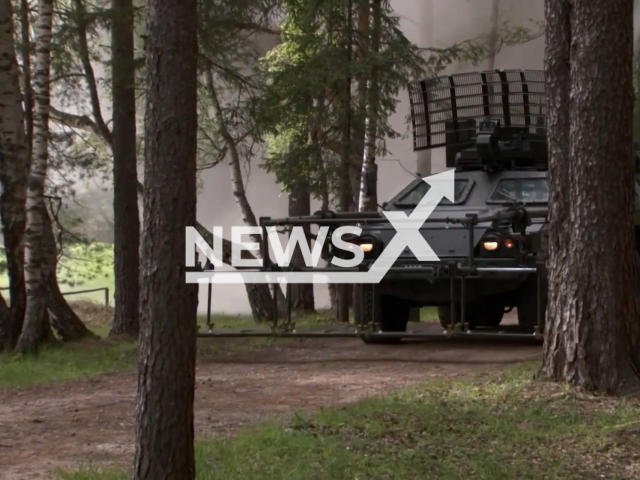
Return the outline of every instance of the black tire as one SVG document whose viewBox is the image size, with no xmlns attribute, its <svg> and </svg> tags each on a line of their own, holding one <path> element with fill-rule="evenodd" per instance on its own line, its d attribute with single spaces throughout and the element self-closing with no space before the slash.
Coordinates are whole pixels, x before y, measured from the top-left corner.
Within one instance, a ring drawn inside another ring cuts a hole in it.
<svg viewBox="0 0 640 480">
<path fill-rule="evenodd" d="M 536 275 L 531 275 L 522 285 L 520 288 L 521 291 L 517 305 L 518 324 L 527 333 L 534 333 L 538 323 L 538 284 Z M 542 286 L 544 290 L 541 297 L 542 321 L 542 329 L 544 330 L 547 301 L 548 294 L 546 276 L 543 276 Z"/>
<path fill-rule="evenodd" d="M 496 300 L 485 300 L 483 307 L 483 317 L 481 321 L 480 325 L 487 327 L 494 328 L 498 327 L 502 321 L 504 315 L 505 307 L 504 303 L 500 301 Z"/>
<path fill-rule="evenodd" d="M 406 332 L 409 318 L 410 306 L 406 301 L 391 296 L 374 293 L 374 285 L 357 285 L 361 292 L 362 302 L 360 308 L 354 309 L 355 322 L 359 329 L 366 324 L 379 323 L 382 332 Z M 363 342 L 367 344 L 384 344 L 399 343 L 401 338 L 376 338 L 365 334 L 362 338 Z"/>
</svg>

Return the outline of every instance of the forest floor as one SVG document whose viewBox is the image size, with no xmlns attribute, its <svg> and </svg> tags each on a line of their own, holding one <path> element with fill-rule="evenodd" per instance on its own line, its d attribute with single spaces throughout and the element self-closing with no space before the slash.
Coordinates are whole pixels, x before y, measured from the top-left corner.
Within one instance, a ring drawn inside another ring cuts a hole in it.
<svg viewBox="0 0 640 480">
<path fill-rule="evenodd" d="M 536 358 L 540 352 L 540 346 L 501 343 L 455 342 L 406 342 L 400 345 L 365 345 L 358 339 L 294 340 L 257 345 L 251 350 L 240 348 L 216 353 L 211 344 L 228 340 L 203 340 L 212 351 L 198 360 L 195 408 L 197 438 L 212 439 L 224 437 L 269 419 L 290 418 L 298 412 L 310 414 L 322 407 L 341 406 L 438 378 L 462 378 L 476 372 L 491 371 L 519 362 Z M 133 371 L 120 371 L 73 379 L 0 390 L 0 477 L 4 480 L 34 480 L 58 478 L 56 471 L 74 469 L 87 465 L 130 467 L 132 459 L 134 436 L 136 377 Z M 440 326 L 420 322 L 420 328 L 438 331 Z"/>
</svg>

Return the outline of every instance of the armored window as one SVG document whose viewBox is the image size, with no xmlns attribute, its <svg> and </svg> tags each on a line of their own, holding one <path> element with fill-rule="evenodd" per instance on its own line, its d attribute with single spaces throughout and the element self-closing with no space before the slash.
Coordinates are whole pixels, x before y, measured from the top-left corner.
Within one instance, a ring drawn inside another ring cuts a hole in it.
<svg viewBox="0 0 640 480">
<path fill-rule="evenodd" d="M 421 181 L 412 189 L 392 202 L 397 207 L 415 207 L 423 198 L 427 193 L 431 187 L 428 183 Z M 464 202 L 468 194 L 472 187 L 472 183 L 468 180 L 462 179 L 460 180 L 455 180 L 454 204 L 458 204 Z M 440 204 L 452 204 L 449 200 L 443 198 Z"/>
<path fill-rule="evenodd" d="M 504 179 L 500 181 L 497 187 L 489 199 L 494 202 L 513 202 L 515 201 L 529 203 L 548 203 L 549 193 L 548 180 L 545 178 L 535 178 L 531 179 L 524 178 L 520 179 Z"/>
</svg>

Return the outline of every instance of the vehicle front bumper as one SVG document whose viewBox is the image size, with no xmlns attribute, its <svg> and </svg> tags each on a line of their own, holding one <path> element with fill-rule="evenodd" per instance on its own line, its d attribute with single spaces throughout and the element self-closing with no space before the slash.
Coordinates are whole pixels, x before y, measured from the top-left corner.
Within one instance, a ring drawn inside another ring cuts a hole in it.
<svg viewBox="0 0 640 480">
<path fill-rule="evenodd" d="M 478 259 L 471 265 L 466 260 L 454 259 L 443 259 L 437 262 L 398 261 L 385 275 L 385 280 L 414 278 L 435 281 L 444 279 L 457 278 L 497 279 L 522 278 L 537 272 L 538 268 L 535 263 L 521 263 L 513 260 L 497 261 L 493 259 L 486 261 Z M 371 265 L 364 263 L 365 269 L 368 269 Z"/>
</svg>

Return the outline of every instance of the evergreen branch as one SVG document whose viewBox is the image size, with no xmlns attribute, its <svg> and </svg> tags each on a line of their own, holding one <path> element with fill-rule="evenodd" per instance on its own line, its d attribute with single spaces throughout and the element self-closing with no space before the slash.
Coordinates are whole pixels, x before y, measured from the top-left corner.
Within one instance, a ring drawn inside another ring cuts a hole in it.
<svg viewBox="0 0 640 480">
<path fill-rule="evenodd" d="M 75 5 L 77 12 L 77 24 L 80 60 L 84 70 L 87 87 L 89 91 L 90 102 L 95 125 L 100 133 L 99 136 L 104 139 L 111 147 L 112 141 L 112 134 L 105 122 L 102 115 L 96 80 L 90 58 L 87 37 L 87 23 L 84 6 L 81 0 L 74 0 Z"/>
<path fill-rule="evenodd" d="M 52 78 L 50 83 L 53 84 L 59 81 L 68 79 L 85 77 L 85 73 L 68 73 L 70 74 L 59 75 L 55 77 Z"/>
<path fill-rule="evenodd" d="M 252 22 L 246 22 L 230 19 L 228 22 L 231 27 L 241 30 L 248 30 L 255 33 L 264 33 L 272 35 L 279 36 L 282 34 L 282 30 L 279 28 L 273 28 L 265 26 Z"/>
<path fill-rule="evenodd" d="M 59 110 L 51 105 L 50 110 L 50 114 L 53 119 L 72 128 L 76 128 L 82 130 L 89 131 L 93 133 L 104 142 L 107 146 L 112 147 L 112 137 L 107 128 L 108 135 L 105 135 L 105 131 L 98 126 L 93 120 L 86 115 L 79 115 L 73 114 Z"/>
</svg>

